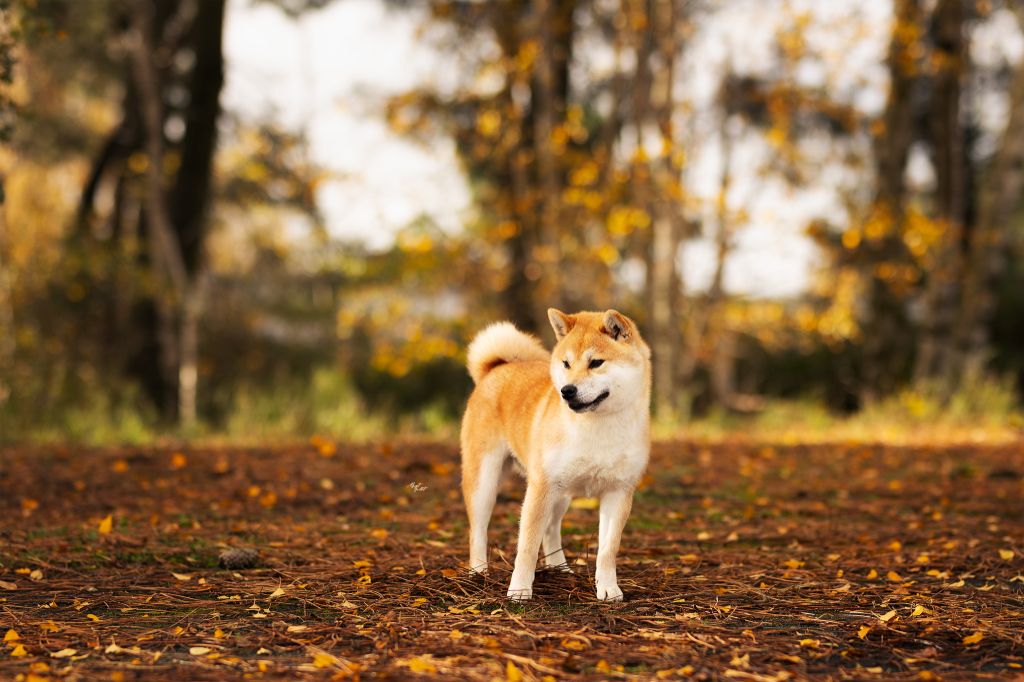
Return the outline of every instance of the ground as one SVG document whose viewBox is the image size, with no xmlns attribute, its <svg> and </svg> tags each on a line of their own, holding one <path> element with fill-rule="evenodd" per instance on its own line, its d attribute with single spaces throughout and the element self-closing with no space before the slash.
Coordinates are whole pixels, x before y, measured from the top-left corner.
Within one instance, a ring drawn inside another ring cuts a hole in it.
<svg viewBox="0 0 1024 682">
<path fill-rule="evenodd" d="M 896 448 L 877 445 L 776 446 L 739 442 L 658 444 L 626 530 L 619 565 L 623 604 L 598 603 L 592 581 L 597 515 L 590 500 L 579 501 L 566 518 L 565 545 L 576 574 L 541 572 L 528 605 L 506 602 L 521 483 L 509 482 L 492 522 L 492 574 L 483 579 L 465 573 L 466 543 L 455 445 L 427 443 L 352 446 L 317 439 L 297 447 L 90 450 L 72 447 L 0 449 L 0 605 L 0 679 L 309 679 L 352 678 L 504 680 L 553 679 L 1011 679 L 1024 673 L 1024 445 Z M 218 555 L 228 547 L 259 550 L 255 568 L 233 570 L 218 567 Z"/>
</svg>

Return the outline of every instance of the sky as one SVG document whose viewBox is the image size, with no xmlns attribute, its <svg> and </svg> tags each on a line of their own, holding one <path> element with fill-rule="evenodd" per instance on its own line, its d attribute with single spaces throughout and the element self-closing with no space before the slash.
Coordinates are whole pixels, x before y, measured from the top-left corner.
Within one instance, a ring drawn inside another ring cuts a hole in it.
<svg viewBox="0 0 1024 682">
<path fill-rule="evenodd" d="M 446 231 L 458 231 L 471 213 L 471 196 L 450 139 L 415 142 L 388 129 L 382 109 L 387 98 L 420 86 L 446 91 L 455 86 L 456 64 L 417 35 L 424 18 L 421 11 L 387 9 L 380 0 L 343 0 L 293 20 L 271 6 L 246 0 L 230 0 L 224 45 L 228 67 L 223 102 L 226 108 L 252 120 L 270 120 L 308 134 L 313 161 L 330 171 L 332 179 L 321 186 L 318 197 L 329 233 L 336 238 L 361 240 L 374 250 L 389 247 L 397 231 L 420 216 L 429 216 Z M 721 72 L 728 66 L 741 73 L 757 73 L 772 66 L 779 26 L 802 11 L 814 16 L 805 38 L 814 57 L 799 64 L 794 76 L 803 86 L 829 85 L 830 92 L 870 115 L 883 109 L 888 78 L 883 64 L 891 9 L 890 2 L 849 0 L 737 0 L 705 14 L 687 49 L 678 96 L 693 102 L 695 112 L 711 111 Z M 826 167 L 812 185 L 796 188 L 756 171 L 770 161 L 770 150 L 759 135 L 741 135 L 733 145 L 731 205 L 746 208 L 750 222 L 734 236 L 734 249 L 724 271 L 726 289 L 733 294 L 774 298 L 794 297 L 806 290 L 822 260 L 803 230 L 815 218 L 842 225 L 847 219 L 838 194 L 859 181 L 841 167 Z M 710 206 L 719 190 L 723 157 L 717 117 L 698 114 L 690 124 L 699 143 L 688 161 L 686 186 Z M 973 35 L 972 53 L 982 63 L 1021 59 L 1024 43 L 1009 12 L 997 15 Z M 678 260 L 687 290 L 705 290 L 714 272 L 714 219 L 705 214 L 709 234 L 686 242 Z M 978 107 L 987 125 L 997 127 L 1005 116 L 1005 101 L 996 96 Z M 910 165 L 917 182 L 928 183 L 928 159 L 915 158 Z M 828 140 L 807 140 L 808 153 L 828 155 Z M 595 53 L 589 61 L 596 70 L 610 61 Z"/>
</svg>

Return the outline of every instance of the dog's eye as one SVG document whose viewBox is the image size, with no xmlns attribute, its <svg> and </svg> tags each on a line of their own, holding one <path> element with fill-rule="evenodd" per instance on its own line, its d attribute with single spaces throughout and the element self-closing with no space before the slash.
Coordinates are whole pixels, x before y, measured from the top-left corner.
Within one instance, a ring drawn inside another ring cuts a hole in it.
<svg viewBox="0 0 1024 682">
<path fill-rule="evenodd" d="M 588 368 L 593 369 L 600 367 L 604 363 L 604 359 L 592 359 L 589 363 Z"/>
<path fill-rule="evenodd" d="M 568 369 L 570 368 L 570 364 L 567 360 L 563 360 L 563 363 L 562 363 L 565 368 Z"/>
</svg>

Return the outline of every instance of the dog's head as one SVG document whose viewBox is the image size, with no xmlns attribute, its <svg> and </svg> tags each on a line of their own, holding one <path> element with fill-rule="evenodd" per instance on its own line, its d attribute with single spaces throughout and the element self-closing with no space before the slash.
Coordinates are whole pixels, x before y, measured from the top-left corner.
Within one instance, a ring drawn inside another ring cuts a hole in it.
<svg viewBox="0 0 1024 682">
<path fill-rule="evenodd" d="M 635 323 L 627 317 L 614 310 L 603 312 L 584 312 L 568 315 L 556 309 L 548 309 L 548 316 L 555 333 L 556 340 L 551 363 L 551 375 L 556 388 L 569 408 L 578 413 L 594 411 L 617 411 L 643 400 L 646 408 L 650 387 L 650 351 L 642 339 Z"/>
</svg>

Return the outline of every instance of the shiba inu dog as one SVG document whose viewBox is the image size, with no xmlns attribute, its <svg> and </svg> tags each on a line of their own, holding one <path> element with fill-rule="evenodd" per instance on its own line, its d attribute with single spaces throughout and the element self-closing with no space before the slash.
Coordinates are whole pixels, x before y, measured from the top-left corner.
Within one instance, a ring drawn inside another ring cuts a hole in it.
<svg viewBox="0 0 1024 682">
<path fill-rule="evenodd" d="M 548 565 L 570 571 L 561 544 L 561 523 L 573 496 L 596 496 L 600 500 L 596 586 L 598 600 L 621 601 L 623 593 L 618 585 L 615 562 L 623 529 L 631 509 L 634 490 L 647 466 L 650 446 L 651 355 L 634 322 L 615 310 L 569 314 L 549 308 L 548 315 L 557 343 L 549 354 L 537 339 L 520 331 L 508 322 L 495 323 L 478 334 L 468 348 L 468 370 L 476 385 L 468 401 L 461 428 L 462 482 L 470 529 L 470 570 L 481 573 L 487 570 L 487 531 L 503 470 L 510 458 L 527 480 L 514 568 L 507 595 L 516 600 L 530 599 L 540 548 Z"/>
</svg>

